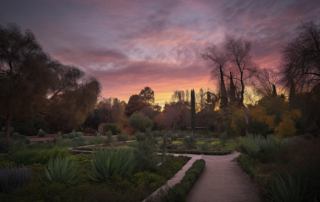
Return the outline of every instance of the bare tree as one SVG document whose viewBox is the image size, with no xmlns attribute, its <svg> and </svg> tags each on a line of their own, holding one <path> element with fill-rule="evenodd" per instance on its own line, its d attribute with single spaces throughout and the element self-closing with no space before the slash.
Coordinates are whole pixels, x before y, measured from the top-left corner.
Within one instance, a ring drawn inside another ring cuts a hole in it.
<svg viewBox="0 0 320 202">
<path fill-rule="evenodd" d="M 211 61 L 213 65 L 211 69 L 211 73 L 218 75 L 220 71 L 220 76 L 222 75 L 228 78 L 240 83 L 240 88 L 239 97 L 228 95 L 224 96 L 222 93 L 221 98 L 227 97 L 235 100 L 239 102 L 243 109 L 245 114 L 246 128 L 246 135 L 248 134 L 248 130 L 249 118 L 247 108 L 244 102 L 244 97 L 245 87 L 249 80 L 255 75 L 257 71 L 257 67 L 255 63 L 251 59 L 250 53 L 251 47 L 251 42 L 240 38 L 236 39 L 230 36 L 226 35 L 226 39 L 222 47 L 217 48 L 214 44 L 211 48 L 207 48 L 208 52 L 202 55 L 204 59 Z M 231 71 L 235 73 L 232 78 L 228 74 L 224 73 Z M 226 113 L 230 114 L 229 112 Z"/>
<path fill-rule="evenodd" d="M 308 23 L 303 23 L 299 28 L 298 26 L 299 35 L 288 43 L 282 50 L 282 62 L 280 66 L 281 72 L 283 76 L 282 78 L 282 82 L 290 86 L 290 80 L 293 79 L 298 86 L 308 88 L 313 86 L 320 82 L 320 26 L 312 21 Z"/>
<path fill-rule="evenodd" d="M 276 89 L 280 79 L 278 74 L 271 69 L 267 69 L 263 68 L 264 69 L 259 70 L 252 81 L 252 86 L 255 93 L 256 94 L 260 96 L 269 98 L 278 96 L 277 95 L 277 91 Z"/>
</svg>

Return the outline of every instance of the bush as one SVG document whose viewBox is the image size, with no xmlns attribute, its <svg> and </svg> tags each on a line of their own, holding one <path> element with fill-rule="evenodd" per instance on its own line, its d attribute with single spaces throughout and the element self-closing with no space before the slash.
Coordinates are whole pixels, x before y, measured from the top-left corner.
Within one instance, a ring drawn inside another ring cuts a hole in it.
<svg viewBox="0 0 320 202">
<path fill-rule="evenodd" d="M 171 136 L 171 139 L 172 141 L 176 141 L 178 138 L 178 136 L 174 134 Z"/>
<path fill-rule="evenodd" d="M 86 140 L 87 139 L 82 136 L 80 136 L 75 138 L 72 140 L 78 142 L 78 145 L 81 146 L 89 145 L 89 142 Z"/>
<path fill-rule="evenodd" d="M 105 131 L 110 131 L 113 133 L 111 134 L 117 135 L 117 134 L 122 132 L 120 131 L 122 130 L 118 129 L 117 124 L 113 123 L 109 123 L 104 126 Z"/>
<path fill-rule="evenodd" d="M 117 140 L 120 141 L 127 141 L 128 139 L 128 134 L 126 132 L 122 132 L 118 134 L 117 135 Z"/>
<path fill-rule="evenodd" d="M 210 149 L 210 145 L 208 144 L 201 144 L 197 147 L 199 147 L 200 151 L 208 151 Z"/>
<path fill-rule="evenodd" d="M 135 133 L 136 140 L 139 141 L 144 141 L 146 138 L 146 134 L 140 132 L 136 132 L 138 133 Z"/>
<path fill-rule="evenodd" d="M 163 132 L 155 130 L 154 132 L 153 130 L 154 137 L 159 137 L 163 136 Z"/>
<path fill-rule="evenodd" d="M 31 150 L 26 150 L 17 152 L 10 156 L 9 155 L 9 160 L 15 162 L 16 164 L 20 164 L 29 165 L 37 163 L 42 164 L 46 164 L 50 158 L 59 157 L 66 157 L 70 155 L 70 154 L 68 149 L 64 149 L 56 148 L 54 149 L 44 149 L 39 151 Z"/>
<path fill-rule="evenodd" d="M 79 177 L 76 173 L 76 164 L 74 160 L 69 161 L 68 157 L 64 158 L 60 157 L 55 158 L 57 159 L 50 159 L 45 169 L 45 175 L 44 179 L 40 179 L 45 183 L 50 184 L 54 182 L 64 182 L 68 181 L 74 184 L 80 181 Z"/>
<path fill-rule="evenodd" d="M 104 141 L 103 137 L 99 136 L 96 136 L 96 137 L 88 139 L 90 145 L 93 144 L 102 144 Z"/>
<path fill-rule="evenodd" d="M 186 147 L 188 149 L 192 149 L 196 147 L 196 139 L 193 135 L 189 135 L 191 136 L 188 136 L 183 139 L 183 143 L 184 147 Z"/>
<path fill-rule="evenodd" d="M 95 181 L 104 181 L 108 178 L 116 174 L 120 176 L 124 174 L 125 173 L 132 173 L 134 170 L 136 165 L 136 161 L 133 154 L 133 149 L 129 148 L 121 149 L 117 149 L 117 152 L 114 148 L 102 150 L 101 148 L 97 151 L 95 151 L 91 154 L 93 154 L 93 160 L 91 163 L 91 169 L 94 174 L 94 177 L 93 177 L 89 175 L 89 177 Z"/>
<path fill-rule="evenodd" d="M 38 134 L 39 137 L 44 137 L 46 133 L 44 132 L 46 131 L 40 131 Z"/>
<path fill-rule="evenodd" d="M 151 119 L 149 117 L 145 116 L 141 113 L 139 112 L 135 112 L 135 113 L 131 115 L 128 121 L 129 121 L 129 124 L 133 129 L 138 130 L 142 132 L 145 132 L 146 130 L 146 128 L 153 127 L 153 123 Z"/>
<path fill-rule="evenodd" d="M 3 168 L 0 168 L 0 193 L 10 193 L 16 189 L 20 188 L 25 184 L 29 183 L 32 174 L 32 170 L 27 168 L 21 167 L 22 168 L 16 167 L 7 167 Z"/>
<path fill-rule="evenodd" d="M 65 138 L 63 139 L 69 138 L 69 135 L 68 134 L 64 134 L 63 133 L 62 138 Z"/>
<path fill-rule="evenodd" d="M 112 131 L 110 130 L 106 132 L 107 139 L 107 143 L 112 143 L 113 141 L 112 135 L 113 135 Z"/>
<path fill-rule="evenodd" d="M 10 145 L 10 141 L 5 139 L 0 139 L 0 154 L 3 153 L 7 153 L 9 151 Z"/>
<path fill-rule="evenodd" d="M 13 138 L 17 138 L 21 136 L 20 135 L 18 132 L 14 132 L 12 135 Z"/>
<path fill-rule="evenodd" d="M 23 141 L 27 144 L 31 143 L 30 142 L 30 140 L 31 139 L 27 138 Z"/>
<path fill-rule="evenodd" d="M 23 140 L 17 140 L 19 141 L 14 141 L 10 143 L 9 150 L 9 152 L 13 153 L 24 150 L 25 148 L 26 150 L 26 146 Z"/>
<path fill-rule="evenodd" d="M 81 132 L 76 132 L 74 133 L 76 138 L 77 137 L 83 136 L 83 133 Z"/>
<path fill-rule="evenodd" d="M 69 135 L 69 139 L 71 139 L 75 138 L 75 134 L 74 133 L 70 133 Z"/>
<path fill-rule="evenodd" d="M 219 136 L 220 143 L 222 146 L 226 146 L 225 145 L 229 137 L 227 132 L 225 131 L 226 132 L 222 132 L 224 133 Z"/>
</svg>

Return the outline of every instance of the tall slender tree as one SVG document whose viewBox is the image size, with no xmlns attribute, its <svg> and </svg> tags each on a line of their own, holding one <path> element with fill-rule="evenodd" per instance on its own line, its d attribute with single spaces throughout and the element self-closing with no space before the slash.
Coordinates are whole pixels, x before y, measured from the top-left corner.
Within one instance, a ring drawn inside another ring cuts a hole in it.
<svg viewBox="0 0 320 202">
<path fill-rule="evenodd" d="M 195 96 L 194 89 L 192 89 L 191 92 L 191 125 L 193 133 L 195 132 Z"/>
</svg>

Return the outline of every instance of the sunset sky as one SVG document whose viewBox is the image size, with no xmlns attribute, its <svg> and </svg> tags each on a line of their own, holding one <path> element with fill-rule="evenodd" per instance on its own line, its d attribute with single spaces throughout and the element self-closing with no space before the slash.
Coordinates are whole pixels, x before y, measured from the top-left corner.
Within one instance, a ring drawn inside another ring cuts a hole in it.
<svg viewBox="0 0 320 202">
<path fill-rule="evenodd" d="M 283 0 L 279 1 L 263 0 L 129 0 L 0 0 L 0 23 L 3 27 L 9 22 L 18 24 L 22 29 L 28 28 L 33 31 L 43 48 L 47 52 L 55 59 L 65 64 L 77 66 L 89 74 L 99 79 L 102 85 L 102 97 L 116 97 L 127 102 L 131 94 L 138 94 L 143 87 L 148 86 L 155 91 L 155 102 L 162 105 L 165 101 L 169 101 L 174 90 L 197 89 L 201 87 L 215 89 L 215 85 L 210 79 L 210 71 L 206 62 L 202 60 L 200 55 L 209 44 L 223 42 L 225 34 L 246 38 L 252 41 L 252 58 L 261 68 L 276 68 L 279 61 L 281 47 L 297 35 L 296 28 L 303 22 L 308 22 L 312 20 L 319 24 L 320 10 L 320 0 Z"/>
</svg>

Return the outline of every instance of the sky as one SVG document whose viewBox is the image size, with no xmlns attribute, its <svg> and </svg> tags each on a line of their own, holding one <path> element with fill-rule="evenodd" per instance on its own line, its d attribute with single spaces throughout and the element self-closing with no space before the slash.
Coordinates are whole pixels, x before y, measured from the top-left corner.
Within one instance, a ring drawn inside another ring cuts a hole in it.
<svg viewBox="0 0 320 202">
<path fill-rule="evenodd" d="M 16 23 L 23 29 L 30 29 L 35 35 L 45 51 L 64 64 L 77 66 L 88 74 L 97 78 L 102 86 L 101 95 L 106 98 L 111 97 L 116 97 L 127 102 L 131 95 L 138 94 L 144 87 L 149 86 L 155 92 L 155 103 L 163 105 L 165 101 L 169 101 L 174 90 L 180 90 L 206 88 L 216 89 L 217 85 L 210 78 L 210 65 L 201 58 L 201 55 L 209 45 L 222 43 L 226 34 L 251 40 L 252 44 L 251 54 L 253 61 L 263 68 L 270 68 L 277 69 L 281 56 L 280 52 L 282 47 L 297 35 L 297 28 L 303 22 L 309 22 L 313 20 L 319 24 L 320 10 L 320 0 L 314 0 L 219 0 L 84 0 L 0 0 L 0 25 L 4 26 L 8 23 Z"/>
</svg>

